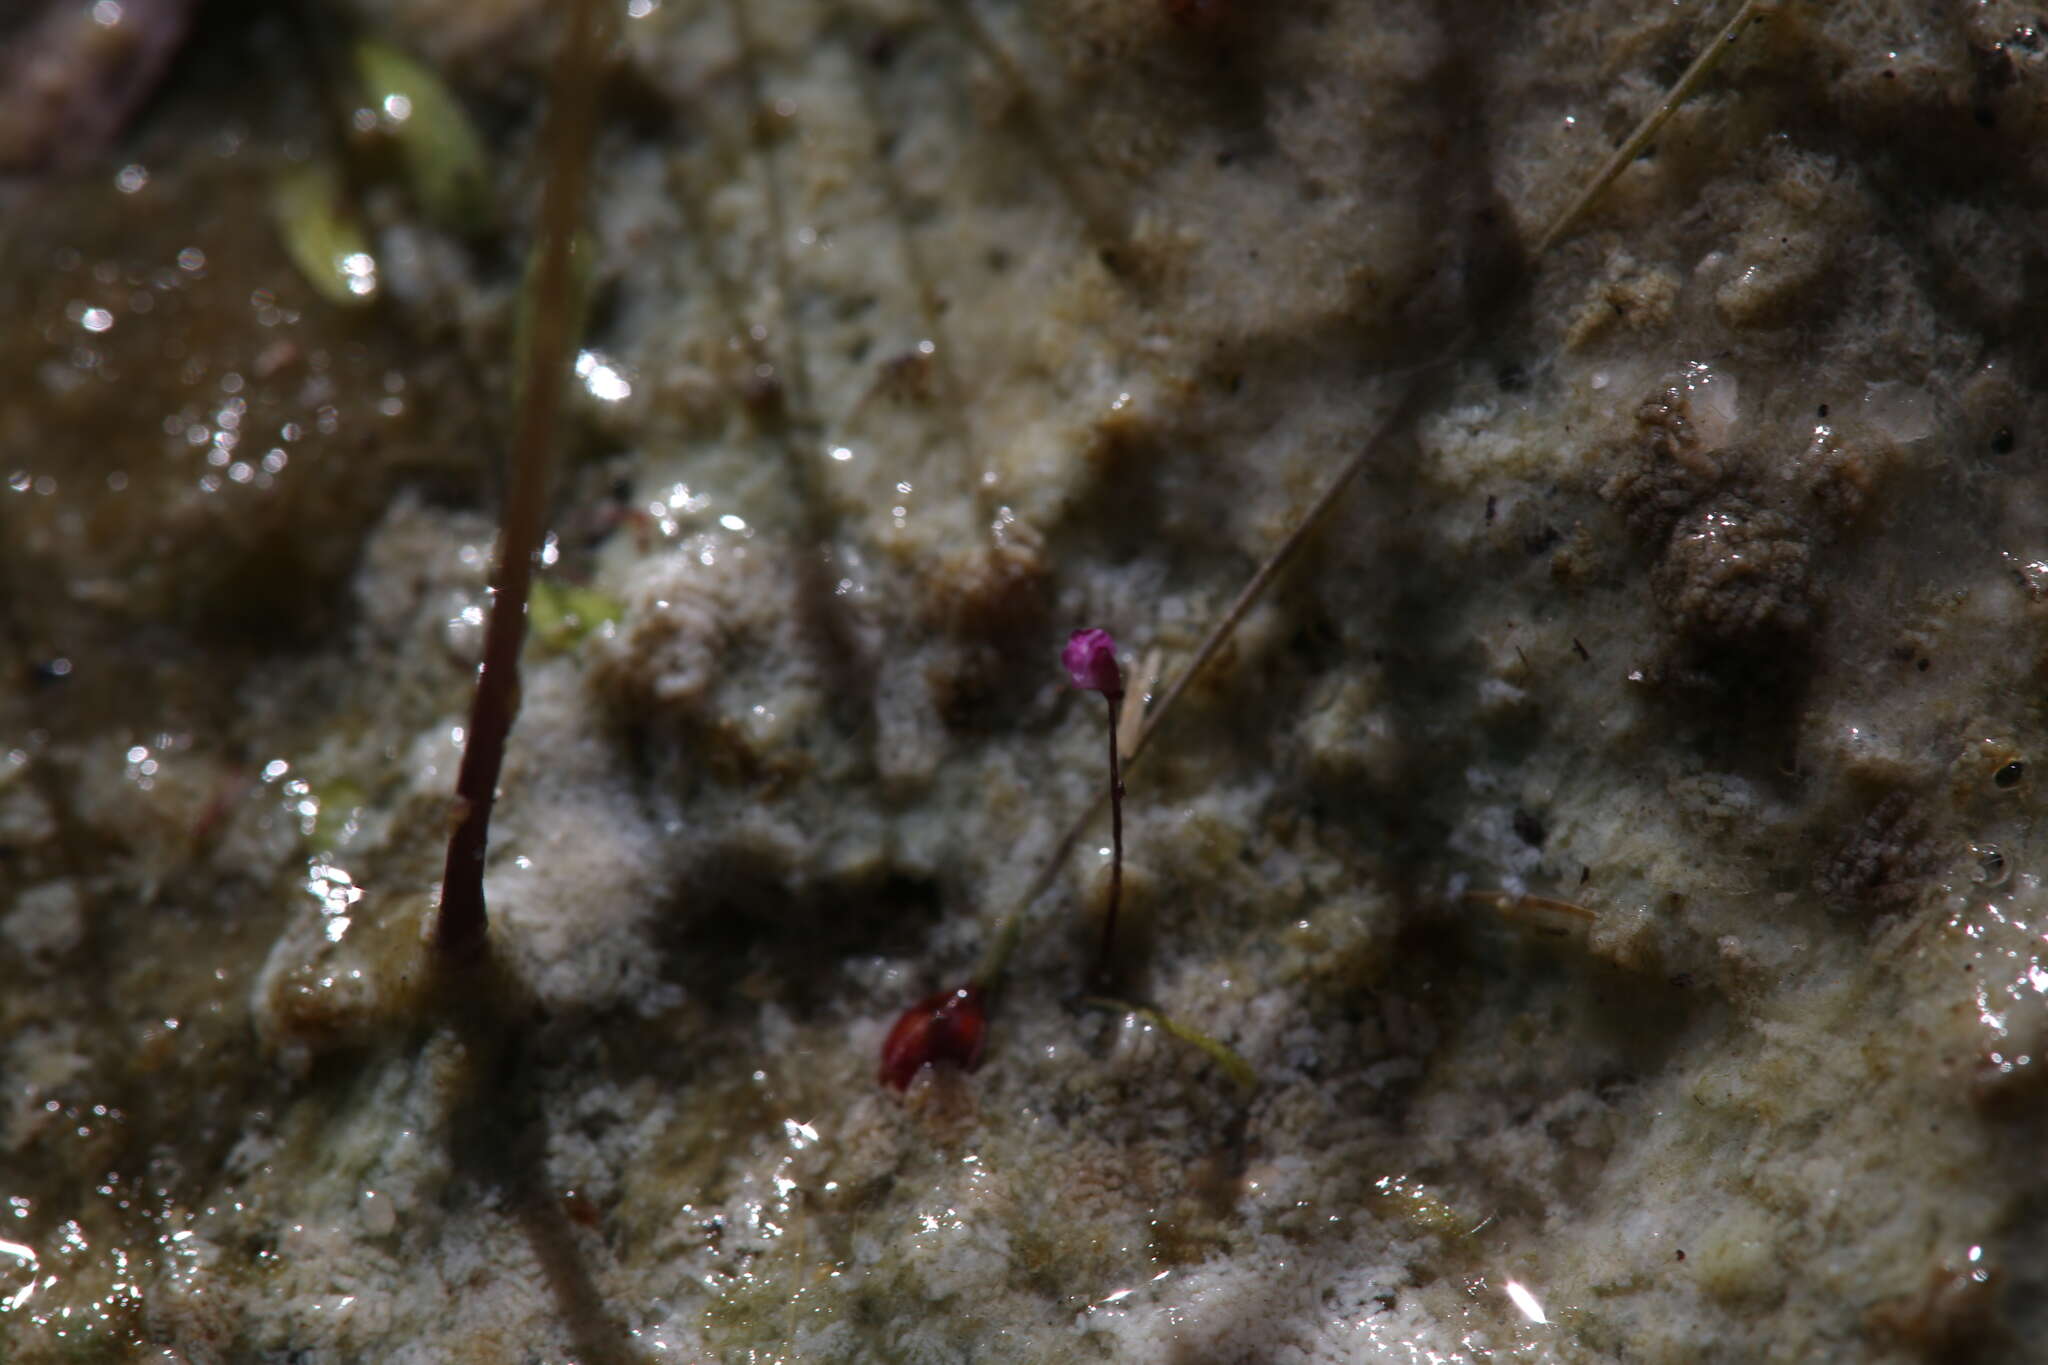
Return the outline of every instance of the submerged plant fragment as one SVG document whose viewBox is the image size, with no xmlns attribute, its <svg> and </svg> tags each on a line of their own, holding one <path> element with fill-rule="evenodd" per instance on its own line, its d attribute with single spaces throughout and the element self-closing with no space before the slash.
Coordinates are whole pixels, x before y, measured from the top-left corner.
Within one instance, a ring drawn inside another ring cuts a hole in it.
<svg viewBox="0 0 2048 1365">
<path fill-rule="evenodd" d="M 364 306 L 375 300 L 378 292 L 378 270 L 369 239 L 347 198 L 343 179 L 332 165 L 322 162 L 311 162 L 286 169 L 277 179 L 272 196 L 272 206 L 282 244 L 301 276 L 328 302 L 346 306 Z"/>
<path fill-rule="evenodd" d="M 431 68 L 380 40 L 364 39 L 355 44 L 352 55 L 355 75 L 378 126 L 395 144 L 406 182 L 424 214 L 438 227 L 470 235 L 489 227 L 493 217 L 488 166 L 482 142 L 461 103 Z"/>
<path fill-rule="evenodd" d="M 1104 997 L 1087 997 L 1081 1003 L 1090 1007 L 1139 1018 L 1179 1041 L 1191 1045 L 1203 1053 L 1227 1075 L 1247 1092 L 1258 1088 L 1257 1072 L 1239 1053 L 1213 1036 L 1150 1006 Z"/>
</svg>

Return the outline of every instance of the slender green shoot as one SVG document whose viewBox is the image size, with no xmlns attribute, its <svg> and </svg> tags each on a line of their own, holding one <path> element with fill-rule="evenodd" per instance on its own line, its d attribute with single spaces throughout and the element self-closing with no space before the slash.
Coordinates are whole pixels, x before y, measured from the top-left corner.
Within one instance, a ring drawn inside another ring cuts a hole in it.
<svg viewBox="0 0 2048 1365">
<path fill-rule="evenodd" d="M 1176 1019 L 1153 1007 L 1107 997 L 1089 996 L 1079 1002 L 1086 1007 L 1135 1016 L 1157 1027 L 1170 1036 L 1201 1051 L 1246 1092 L 1256 1090 L 1259 1082 L 1255 1069 L 1236 1052 L 1214 1037 Z"/>
</svg>

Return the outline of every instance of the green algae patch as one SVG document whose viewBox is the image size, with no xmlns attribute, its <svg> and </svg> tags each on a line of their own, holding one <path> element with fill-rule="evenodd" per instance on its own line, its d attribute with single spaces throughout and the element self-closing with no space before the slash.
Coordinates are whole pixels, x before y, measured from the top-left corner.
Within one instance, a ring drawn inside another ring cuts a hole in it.
<svg viewBox="0 0 2048 1365">
<path fill-rule="evenodd" d="M 559 654 L 573 651 L 593 632 L 617 621 L 623 612 L 623 603 L 598 589 L 544 579 L 534 582 L 529 607 L 529 628 L 534 638 L 546 651 Z"/>
</svg>

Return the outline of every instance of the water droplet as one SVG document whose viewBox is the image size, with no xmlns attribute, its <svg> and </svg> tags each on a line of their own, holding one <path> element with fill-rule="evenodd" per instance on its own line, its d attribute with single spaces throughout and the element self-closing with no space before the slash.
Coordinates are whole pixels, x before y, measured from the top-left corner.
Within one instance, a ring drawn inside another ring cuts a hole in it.
<svg viewBox="0 0 2048 1365">
<path fill-rule="evenodd" d="M 1988 888 L 2000 886 L 2009 879 L 2011 872 L 2010 863 L 1998 846 L 1990 844 L 1972 844 L 1972 852 L 1977 863 L 1971 874 L 1973 881 L 1979 885 Z"/>
</svg>

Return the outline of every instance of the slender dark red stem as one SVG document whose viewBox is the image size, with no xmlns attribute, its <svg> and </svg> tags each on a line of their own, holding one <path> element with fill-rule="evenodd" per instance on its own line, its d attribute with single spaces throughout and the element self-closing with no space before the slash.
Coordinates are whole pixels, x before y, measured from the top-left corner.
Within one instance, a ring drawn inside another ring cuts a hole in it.
<svg viewBox="0 0 2048 1365">
<path fill-rule="evenodd" d="M 1097 976 L 1107 980 L 1112 970 L 1112 957 L 1121 896 L 1121 867 L 1123 852 L 1121 805 L 1123 795 L 1118 738 L 1118 723 L 1123 694 L 1105 692 L 1108 711 L 1110 790 L 1112 821 L 1112 864 L 1108 903 L 1098 957 Z"/>
<path fill-rule="evenodd" d="M 519 657 L 523 644 L 534 557 L 540 546 L 553 478 L 556 427 L 575 324 L 571 246 L 582 219 L 603 5 L 585 0 L 571 10 L 543 140 L 547 164 L 534 256 L 528 348 L 524 356 L 509 489 L 496 550 L 483 652 L 456 788 L 455 821 L 448 844 L 433 947 L 446 962 L 474 958 L 485 946 L 487 920 L 482 883 L 490 820 L 508 736 L 519 702 Z"/>
</svg>

